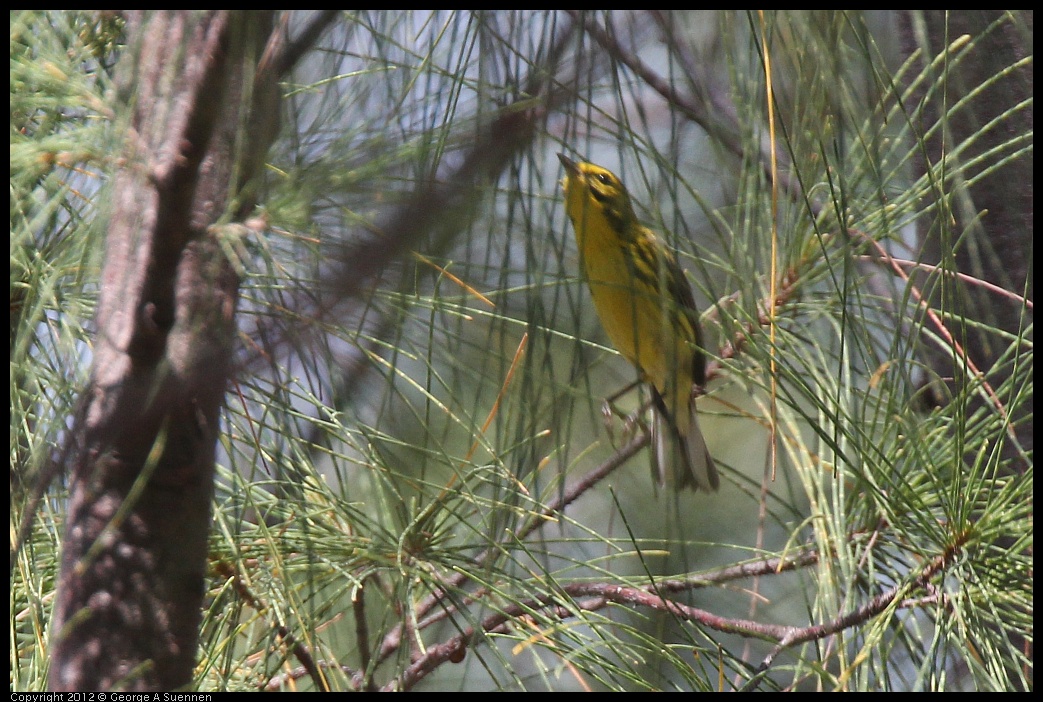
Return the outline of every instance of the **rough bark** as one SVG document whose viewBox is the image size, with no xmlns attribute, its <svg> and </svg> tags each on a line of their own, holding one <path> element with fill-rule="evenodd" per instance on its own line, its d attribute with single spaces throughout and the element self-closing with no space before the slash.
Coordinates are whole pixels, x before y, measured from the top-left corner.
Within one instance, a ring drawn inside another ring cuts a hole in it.
<svg viewBox="0 0 1043 702">
<path fill-rule="evenodd" d="M 69 454 L 70 499 L 51 641 L 53 650 L 49 681 L 52 690 L 171 690 L 191 683 L 201 617 L 219 415 L 232 364 L 238 279 L 209 229 L 236 202 L 233 219 L 246 213 L 250 202 L 236 199 L 263 159 L 275 131 L 273 119 L 248 143 L 235 142 L 244 117 L 250 119 L 262 105 L 269 115 L 278 113 L 274 78 L 257 69 L 272 32 L 272 13 L 170 11 L 127 14 L 128 45 L 120 67 L 124 99 L 130 102 L 121 168 L 115 180 L 102 277 L 91 378 L 83 399 L 84 408 L 71 432 L 78 444 Z"/>
</svg>

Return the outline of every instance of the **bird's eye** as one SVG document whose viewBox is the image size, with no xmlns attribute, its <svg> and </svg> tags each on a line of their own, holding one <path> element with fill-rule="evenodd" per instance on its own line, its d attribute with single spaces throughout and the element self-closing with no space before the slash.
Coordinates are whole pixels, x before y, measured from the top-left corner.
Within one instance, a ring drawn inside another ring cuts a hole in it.
<svg viewBox="0 0 1043 702">
<path fill-rule="evenodd" d="M 597 173 L 596 177 L 602 184 L 609 185 L 611 181 L 608 175 L 604 173 Z"/>
</svg>

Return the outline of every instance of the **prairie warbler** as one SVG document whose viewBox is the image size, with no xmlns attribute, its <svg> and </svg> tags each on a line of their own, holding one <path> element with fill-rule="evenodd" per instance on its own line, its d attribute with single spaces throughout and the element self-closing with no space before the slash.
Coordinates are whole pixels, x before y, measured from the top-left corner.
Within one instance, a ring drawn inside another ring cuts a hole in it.
<svg viewBox="0 0 1043 702">
<path fill-rule="evenodd" d="M 656 412 L 652 431 L 658 484 L 715 490 L 720 486 L 717 470 L 698 425 L 692 385 L 705 382 L 704 356 L 700 346 L 700 331 L 692 291 L 674 255 L 652 231 L 638 222 L 627 190 L 613 173 L 592 163 L 577 163 L 558 153 L 566 173 L 563 183 L 568 215 L 575 229 L 582 270 L 603 328 L 616 349 L 636 367 L 642 380 L 651 386 Z"/>
</svg>

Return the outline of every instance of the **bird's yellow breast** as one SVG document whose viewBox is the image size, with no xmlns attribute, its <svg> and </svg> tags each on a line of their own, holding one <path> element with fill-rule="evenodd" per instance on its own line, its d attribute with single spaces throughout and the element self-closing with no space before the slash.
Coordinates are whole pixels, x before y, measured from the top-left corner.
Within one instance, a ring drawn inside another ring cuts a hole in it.
<svg viewBox="0 0 1043 702">
<path fill-rule="evenodd" d="M 585 203 L 579 195 L 567 191 L 567 211 L 574 224 L 583 272 L 589 286 L 594 305 L 606 334 L 615 348 L 641 371 L 644 378 L 663 393 L 676 383 L 691 383 L 690 365 L 692 352 L 678 335 L 670 314 L 676 314 L 676 303 L 657 287 L 658 272 L 653 270 L 651 278 L 638 275 L 633 258 L 627 251 L 628 242 L 615 229 L 599 208 Z M 643 228 L 635 226 L 632 235 L 653 236 Z"/>
</svg>

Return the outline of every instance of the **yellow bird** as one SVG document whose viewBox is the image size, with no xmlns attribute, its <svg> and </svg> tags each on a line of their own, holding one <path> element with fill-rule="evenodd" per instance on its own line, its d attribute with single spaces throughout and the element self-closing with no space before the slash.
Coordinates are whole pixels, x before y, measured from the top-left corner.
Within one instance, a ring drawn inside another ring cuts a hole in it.
<svg viewBox="0 0 1043 702">
<path fill-rule="evenodd" d="M 583 272 L 602 326 L 615 348 L 636 367 L 642 380 L 651 386 L 657 412 L 653 424 L 653 442 L 655 449 L 657 479 L 660 485 L 718 490 L 720 480 L 699 426 L 691 387 L 705 383 L 705 361 L 700 345 L 700 331 L 692 291 L 674 255 L 652 231 L 638 222 L 629 194 L 616 175 L 592 163 L 578 163 L 558 153 L 565 170 L 564 186 L 567 215 L 573 223 Z"/>
</svg>

